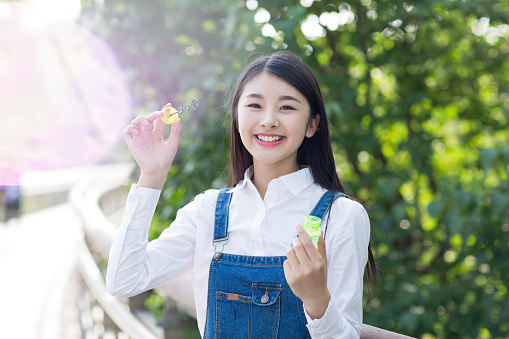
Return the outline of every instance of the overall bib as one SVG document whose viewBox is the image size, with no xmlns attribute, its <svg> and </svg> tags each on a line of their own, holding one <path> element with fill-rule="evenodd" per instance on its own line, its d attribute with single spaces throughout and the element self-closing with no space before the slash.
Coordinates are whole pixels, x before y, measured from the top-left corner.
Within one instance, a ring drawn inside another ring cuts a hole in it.
<svg viewBox="0 0 509 339">
<path fill-rule="evenodd" d="M 215 253 L 211 262 L 209 274 L 206 323 L 203 337 L 207 339 L 218 338 L 254 338 L 277 338 L 282 339 L 311 338 L 306 326 L 307 322 L 304 312 L 302 301 L 294 295 L 285 279 L 283 264 L 287 257 L 283 256 L 259 257 L 222 253 L 222 249 Z M 219 194 L 216 207 L 214 237 L 213 243 L 214 247 L 220 245 L 224 246 L 228 240 L 229 207 L 232 195 L 227 189 L 222 189 Z M 310 214 L 322 218 L 334 200 L 345 195 L 328 191 L 321 198 Z"/>
</svg>

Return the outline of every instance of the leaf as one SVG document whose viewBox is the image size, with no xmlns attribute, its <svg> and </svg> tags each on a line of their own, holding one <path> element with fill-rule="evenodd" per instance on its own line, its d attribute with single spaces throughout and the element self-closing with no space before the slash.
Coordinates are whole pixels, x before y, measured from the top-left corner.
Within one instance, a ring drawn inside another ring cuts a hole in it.
<svg viewBox="0 0 509 339">
<path fill-rule="evenodd" d="M 438 217 L 442 212 L 445 206 L 444 203 L 443 199 L 437 199 L 439 200 L 434 200 L 429 204 L 428 205 L 428 211 L 433 218 L 438 218 Z"/>
<path fill-rule="evenodd" d="M 501 157 L 505 166 L 507 167 L 509 164 L 509 147 L 505 146 L 507 147 L 502 147 L 500 150 Z"/>
<path fill-rule="evenodd" d="M 493 164 L 494 163 L 498 153 L 497 150 L 491 149 L 483 149 L 481 150 L 480 159 L 480 163 L 481 167 L 485 172 L 492 168 Z"/>
<path fill-rule="evenodd" d="M 493 213 L 492 217 L 496 217 L 499 220 L 503 220 L 503 218 L 508 216 L 509 214 L 509 193 L 505 192 L 497 192 L 492 195 L 491 199 L 491 203 L 493 206 Z"/>
</svg>

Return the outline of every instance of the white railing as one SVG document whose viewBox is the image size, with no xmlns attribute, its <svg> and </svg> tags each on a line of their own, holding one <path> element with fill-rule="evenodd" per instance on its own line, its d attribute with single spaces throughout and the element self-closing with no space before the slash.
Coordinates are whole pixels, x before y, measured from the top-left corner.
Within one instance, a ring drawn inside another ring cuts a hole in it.
<svg viewBox="0 0 509 339">
<path fill-rule="evenodd" d="M 115 227 L 102 212 L 98 204 L 98 199 L 109 191 L 125 184 L 133 168 L 132 164 L 101 166 L 86 172 L 83 176 L 72 188 L 69 195 L 69 200 L 82 220 L 85 236 L 93 251 L 106 258 L 115 234 Z M 78 264 L 80 273 L 88 288 L 104 311 L 120 330 L 127 334 L 131 339 L 161 339 L 132 313 L 127 304 L 120 299 L 112 296 L 107 292 L 103 276 L 84 240 L 79 249 L 79 259 Z"/>
</svg>

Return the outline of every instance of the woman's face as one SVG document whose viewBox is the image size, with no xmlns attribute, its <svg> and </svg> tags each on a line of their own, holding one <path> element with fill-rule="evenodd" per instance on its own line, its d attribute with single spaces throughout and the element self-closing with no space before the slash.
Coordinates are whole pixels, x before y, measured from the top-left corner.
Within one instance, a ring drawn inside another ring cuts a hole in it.
<svg viewBox="0 0 509 339">
<path fill-rule="evenodd" d="M 320 118 L 318 114 L 311 119 L 310 105 L 304 96 L 294 87 L 280 78 L 267 72 L 262 72 L 245 85 L 238 104 L 238 128 L 241 139 L 245 147 L 253 157 L 254 168 L 261 166 L 276 167 L 278 172 L 291 173 L 297 169 L 297 151 L 305 137 L 310 137 L 314 135 Z"/>
</svg>

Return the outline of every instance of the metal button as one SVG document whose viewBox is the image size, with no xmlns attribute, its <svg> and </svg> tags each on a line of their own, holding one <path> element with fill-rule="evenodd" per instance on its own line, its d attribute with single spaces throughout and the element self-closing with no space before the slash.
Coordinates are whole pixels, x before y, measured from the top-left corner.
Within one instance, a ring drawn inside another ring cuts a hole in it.
<svg viewBox="0 0 509 339">
<path fill-rule="evenodd" d="M 263 303 L 267 303 L 269 299 L 269 296 L 266 294 L 261 297 L 261 302 Z"/>
<path fill-rule="evenodd" d="M 221 253 L 219 252 L 215 252 L 214 256 L 213 257 L 215 261 L 216 259 L 216 261 L 220 259 L 221 257 Z"/>
</svg>

